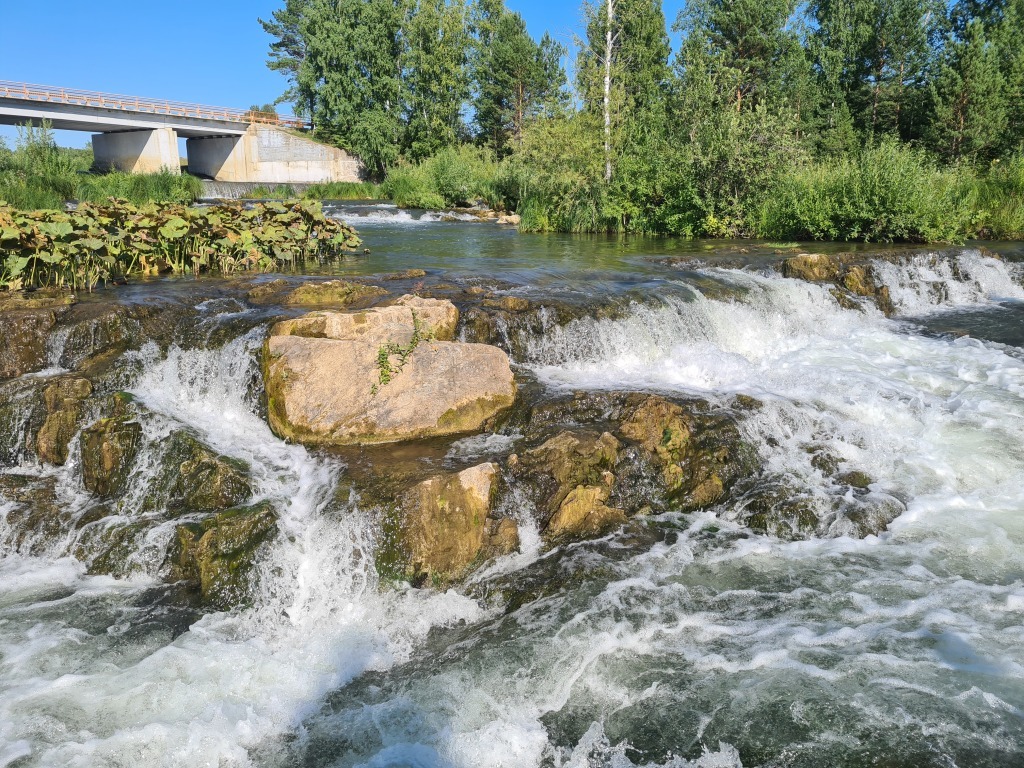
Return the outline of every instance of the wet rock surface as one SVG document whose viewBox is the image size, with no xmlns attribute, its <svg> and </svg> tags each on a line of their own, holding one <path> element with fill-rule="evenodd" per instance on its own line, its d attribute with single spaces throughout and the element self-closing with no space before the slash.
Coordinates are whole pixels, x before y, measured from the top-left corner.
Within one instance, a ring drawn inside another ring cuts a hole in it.
<svg viewBox="0 0 1024 768">
<path fill-rule="evenodd" d="M 513 404 L 516 390 L 508 356 L 496 347 L 447 341 L 454 336 L 459 313 L 450 302 L 407 296 L 392 306 L 351 313 L 316 313 L 276 325 L 265 347 L 264 375 L 271 426 L 281 437 L 314 444 L 370 443 L 472 432 Z"/>
<path fill-rule="evenodd" d="M 8 468 L 26 462 L 66 468 L 90 498 L 86 510 L 70 511 L 56 479 L 15 472 L 0 474 L 0 495 L 13 506 L 5 515 L 11 544 L 23 552 L 50 551 L 62 541 L 95 572 L 123 576 L 143 571 L 183 581 L 206 606 L 227 607 L 246 603 L 262 549 L 279 534 L 274 505 L 254 502 L 251 466 L 213 450 L 192 429 L 153 430 L 147 410 L 116 390 L 138 370 L 138 358 L 123 353 L 153 344 L 160 354 L 176 345 L 218 344 L 262 323 L 270 327 L 262 359 L 268 421 L 279 436 L 340 452 L 348 466 L 347 487 L 381 516 L 386 535 L 377 556 L 381 573 L 425 586 L 457 583 L 491 560 L 520 551 L 524 525 L 537 529 L 542 551 L 609 536 L 634 542 L 647 541 L 661 514 L 710 511 L 757 534 L 791 539 L 827 535 L 864 536 L 879 533 L 904 507 L 873 479 L 822 448 L 809 447 L 812 464 L 832 485 L 832 495 L 813 494 L 792 479 L 768 474 L 742 423 L 761 403 L 741 396 L 722 402 L 638 392 L 548 393 L 524 371 L 513 376 L 509 356 L 528 360 L 534 341 L 583 318 L 618 318 L 628 305 L 536 301 L 495 282 L 489 289 L 434 281 L 424 294 L 387 299 L 387 291 L 362 280 L 275 281 L 218 286 L 214 300 L 233 312 L 251 305 L 263 313 L 243 322 L 206 323 L 189 302 L 47 304 L 0 311 L 15 340 L 0 351 L 0 461 Z M 864 298 L 891 312 L 891 303 L 870 264 L 859 257 L 799 253 L 780 267 L 787 277 L 831 284 L 843 306 L 858 307 Z M 501 446 L 476 459 L 447 453 L 457 436 L 483 432 Z M 411 284 L 429 276 L 420 269 L 376 278 Z M 37 377 L 21 376 L 55 363 L 71 371 Z M 325 307 L 296 317 L 297 307 Z"/>
<path fill-rule="evenodd" d="M 427 583 L 442 584 L 465 574 L 468 569 L 489 559 L 515 551 L 519 545 L 517 525 L 513 520 L 493 517 L 500 479 L 498 465 L 486 463 L 457 472 L 434 476 L 417 484 L 403 495 L 392 520 L 388 521 L 390 540 L 382 553 L 383 568 L 419 584 Z"/>
</svg>

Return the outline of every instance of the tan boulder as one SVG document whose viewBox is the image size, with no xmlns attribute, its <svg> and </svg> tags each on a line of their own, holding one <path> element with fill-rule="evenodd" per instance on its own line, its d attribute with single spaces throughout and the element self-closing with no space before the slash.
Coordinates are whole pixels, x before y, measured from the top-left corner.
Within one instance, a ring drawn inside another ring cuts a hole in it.
<svg viewBox="0 0 1024 768">
<path fill-rule="evenodd" d="M 611 473 L 606 472 L 601 484 L 594 486 L 578 486 L 569 492 L 548 524 L 544 532 L 544 537 L 550 544 L 567 539 L 578 540 L 600 536 L 626 523 L 627 519 L 623 510 L 606 506 L 615 480 Z"/>
<path fill-rule="evenodd" d="M 785 277 L 815 282 L 821 282 L 836 281 L 840 274 L 840 263 L 836 258 L 823 254 L 808 254 L 804 253 L 790 258 L 782 263 L 782 272 Z"/>
<path fill-rule="evenodd" d="M 448 301 L 405 295 L 393 305 L 352 312 L 321 311 L 278 323 L 271 332 L 272 336 L 288 335 L 360 342 L 377 347 L 390 343 L 406 346 L 417 332 L 419 336 L 436 340 L 454 340 L 459 317 L 457 308 Z"/>
<path fill-rule="evenodd" d="M 414 486 L 403 499 L 400 537 L 404 556 L 407 560 L 405 573 L 414 578 L 428 577 L 436 581 L 444 581 L 459 576 L 475 563 L 491 557 L 515 551 L 519 545 L 517 525 L 511 520 L 497 520 L 489 517 L 497 488 L 499 468 L 491 462 L 456 473 L 436 476 Z"/>
<path fill-rule="evenodd" d="M 515 386 L 508 356 L 497 347 L 435 340 L 454 336 L 458 315 L 454 305 L 446 301 L 403 297 L 397 305 L 350 313 L 316 313 L 277 325 L 266 346 L 265 377 L 270 425 L 278 435 L 303 442 L 323 444 L 377 443 L 474 431 L 514 402 Z"/>
</svg>

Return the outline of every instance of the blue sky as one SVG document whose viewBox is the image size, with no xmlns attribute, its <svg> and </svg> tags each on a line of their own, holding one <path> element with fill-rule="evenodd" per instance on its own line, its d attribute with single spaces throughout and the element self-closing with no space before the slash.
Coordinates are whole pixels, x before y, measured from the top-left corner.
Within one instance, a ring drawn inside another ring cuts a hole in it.
<svg viewBox="0 0 1024 768">
<path fill-rule="evenodd" d="M 36 0 L 32 2 L 2 0 L 0 16 L 0 79 L 239 108 L 273 101 L 285 89 L 285 79 L 264 67 L 270 39 L 257 22 L 258 17 L 269 18 L 284 0 L 177 0 L 172 4 L 135 0 Z M 508 7 L 522 14 L 532 35 L 538 37 L 546 30 L 568 46 L 574 33 L 582 27 L 578 0 L 505 0 Z M 59 132 L 60 144 L 84 146 L 89 134 Z M 665 2 L 666 15 L 672 23 L 682 0 Z M 16 129 L 0 126 L 0 136 L 12 145 Z"/>
</svg>

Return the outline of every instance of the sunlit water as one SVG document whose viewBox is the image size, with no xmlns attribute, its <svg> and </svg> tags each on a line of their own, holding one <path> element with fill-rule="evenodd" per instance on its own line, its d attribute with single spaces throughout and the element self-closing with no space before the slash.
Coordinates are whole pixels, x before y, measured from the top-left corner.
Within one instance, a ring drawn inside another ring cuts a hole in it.
<svg viewBox="0 0 1024 768">
<path fill-rule="evenodd" d="M 535 337 L 517 365 L 551 391 L 590 389 L 645 390 L 722 400 L 744 393 L 765 403 L 742 425 L 766 466 L 818 494 L 837 492 L 811 462 L 808 445 L 822 446 L 875 480 L 870 492 L 895 499 L 906 509 L 880 537 L 850 539 L 839 523 L 819 540 L 787 542 L 746 533 L 728 506 L 693 515 L 666 514 L 634 532 L 541 555 L 535 531 L 525 530 L 523 553 L 499 561 L 474 579 L 474 587 L 556 578 L 562 585 L 510 612 L 473 596 L 381 586 L 372 561 L 374 527 L 357 500 L 336 492 L 346 470 L 339 462 L 276 439 L 258 415 L 252 389 L 260 325 L 219 349 L 147 348 L 136 354 L 128 387 L 155 415 L 143 426 L 154 435 L 187 425 L 218 451 L 251 463 L 258 498 L 272 501 L 281 516 L 281 534 L 262 565 L 255 607 L 197 619 L 159 598 L 159 580 L 141 564 L 133 578 L 92 577 L 59 546 L 36 558 L 8 552 L 0 562 L 0 766 L 659 766 L 1002 766 L 1024 764 L 1024 338 L 1023 292 L 1014 266 L 967 252 L 956 276 L 925 259 L 900 267 L 880 266 L 898 309 L 897 317 L 841 309 L 825 289 L 754 269 L 716 266 L 712 257 L 679 268 L 665 258 L 708 255 L 698 247 L 663 242 L 521 236 L 489 225 L 437 223 L 381 206 L 356 212 L 372 258 L 342 270 L 365 273 L 416 266 L 458 281 L 488 281 L 542 301 L 545 295 L 613 296 L 626 307 L 616 319 L 583 318 Z M 516 447 L 519 434 L 459 440 L 448 455 L 467 459 Z M 75 482 L 75 456 L 57 473 L 69 509 L 89 504 Z M 215 303 L 203 308 L 213 318 L 249 310 Z M 706 286 L 729 285 L 730 299 Z"/>
</svg>

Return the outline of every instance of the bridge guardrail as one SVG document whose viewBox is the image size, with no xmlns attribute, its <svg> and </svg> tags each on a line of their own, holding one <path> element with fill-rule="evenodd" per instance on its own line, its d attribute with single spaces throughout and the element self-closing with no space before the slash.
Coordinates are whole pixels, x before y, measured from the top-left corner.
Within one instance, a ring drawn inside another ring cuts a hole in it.
<svg viewBox="0 0 1024 768">
<path fill-rule="evenodd" d="M 0 80 L 0 98 L 11 98 L 37 102 L 59 103 L 143 113 L 243 123 L 256 123 L 296 129 L 309 129 L 309 123 L 297 117 L 276 115 L 245 110 L 208 106 L 165 100 L 157 100 L 137 97 Z"/>
</svg>

